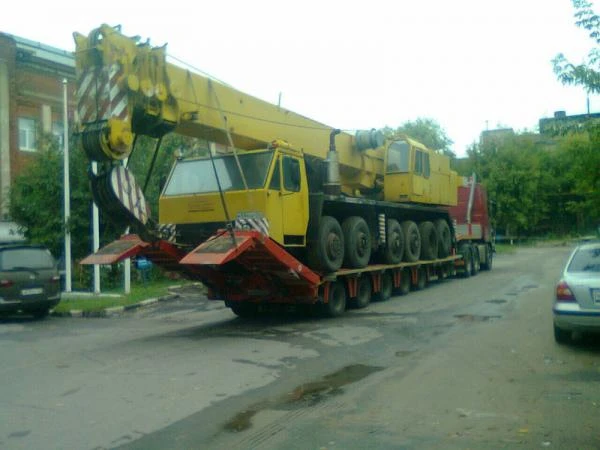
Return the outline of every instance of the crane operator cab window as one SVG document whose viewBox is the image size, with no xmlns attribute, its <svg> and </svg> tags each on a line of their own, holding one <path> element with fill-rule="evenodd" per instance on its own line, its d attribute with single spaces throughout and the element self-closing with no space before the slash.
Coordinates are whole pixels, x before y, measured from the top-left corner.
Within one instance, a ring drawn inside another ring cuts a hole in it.
<svg viewBox="0 0 600 450">
<path fill-rule="evenodd" d="M 405 173 L 410 171 L 410 147 L 408 143 L 404 141 L 395 141 L 389 146 L 387 156 L 387 162 L 386 173 Z"/>
<path fill-rule="evenodd" d="M 418 175 L 424 176 L 425 178 L 429 178 L 430 174 L 429 154 L 421 150 L 416 149 L 415 154 L 415 174 Z"/>
</svg>

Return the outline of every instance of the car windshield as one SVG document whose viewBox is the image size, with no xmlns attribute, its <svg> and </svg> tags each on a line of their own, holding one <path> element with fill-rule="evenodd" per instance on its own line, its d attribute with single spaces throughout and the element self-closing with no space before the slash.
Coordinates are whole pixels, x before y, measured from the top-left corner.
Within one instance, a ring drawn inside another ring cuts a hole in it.
<svg viewBox="0 0 600 450">
<path fill-rule="evenodd" d="M 567 270 L 569 272 L 593 272 L 600 273 L 600 247 L 593 247 L 589 248 L 580 248 L 574 255 Z"/>
<path fill-rule="evenodd" d="M 4 249 L 0 251 L 0 270 L 5 271 L 27 269 L 25 270 L 34 269 L 49 269 L 54 267 L 54 260 L 49 251 L 38 248 L 13 248 L 11 249 Z"/>
<path fill-rule="evenodd" d="M 210 158 L 205 159 L 187 160 L 178 161 L 172 173 L 163 194 L 169 196 L 215 192 L 219 190 Z M 256 189 L 264 186 L 274 151 L 237 155 L 249 189 Z M 244 190 L 244 184 L 236 161 L 233 155 L 214 157 L 215 167 L 222 190 Z"/>
</svg>

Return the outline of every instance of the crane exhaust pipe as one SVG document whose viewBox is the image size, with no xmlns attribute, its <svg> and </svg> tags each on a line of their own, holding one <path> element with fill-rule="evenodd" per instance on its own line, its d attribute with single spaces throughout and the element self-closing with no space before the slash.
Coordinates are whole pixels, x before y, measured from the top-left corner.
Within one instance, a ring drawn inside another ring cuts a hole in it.
<svg viewBox="0 0 600 450">
<path fill-rule="evenodd" d="M 335 136 L 341 133 L 341 129 L 333 129 L 330 134 L 330 141 L 329 150 L 325 164 L 326 173 L 324 187 L 324 193 L 331 195 L 339 195 L 341 192 L 341 182 L 338 153 L 337 152 L 335 142 Z"/>
</svg>

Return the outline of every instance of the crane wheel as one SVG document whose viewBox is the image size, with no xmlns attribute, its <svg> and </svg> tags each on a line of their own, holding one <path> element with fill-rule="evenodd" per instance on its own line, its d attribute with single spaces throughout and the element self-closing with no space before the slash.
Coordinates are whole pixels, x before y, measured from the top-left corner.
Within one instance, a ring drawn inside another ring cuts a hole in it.
<svg viewBox="0 0 600 450">
<path fill-rule="evenodd" d="M 437 231 L 433 223 L 429 221 L 423 221 L 419 226 L 419 232 L 421 236 L 421 258 L 427 260 L 432 260 L 437 258 L 438 252 L 438 236 Z"/>
<path fill-rule="evenodd" d="M 421 238 L 419 228 L 415 222 L 411 221 L 404 221 L 401 225 L 405 240 L 404 253 L 404 260 L 407 262 L 414 262 L 418 261 L 421 255 Z"/>
<path fill-rule="evenodd" d="M 386 225 L 386 242 L 383 254 L 384 262 L 388 264 L 396 264 L 401 262 L 403 257 L 405 244 L 405 238 L 400 223 L 394 219 L 388 219 Z"/>
<path fill-rule="evenodd" d="M 355 298 L 351 299 L 351 305 L 356 308 L 361 309 L 367 307 L 371 301 L 372 295 L 372 284 L 369 276 L 361 276 L 358 280 L 357 294 Z"/>
<path fill-rule="evenodd" d="M 450 229 L 448 223 L 445 219 L 437 219 L 434 223 L 438 236 L 438 258 L 444 258 L 450 256 L 452 241 Z"/>
<path fill-rule="evenodd" d="M 322 305 L 323 307 L 323 314 L 327 317 L 333 318 L 341 315 L 345 312 L 346 308 L 346 292 L 345 288 L 341 282 L 337 281 L 330 283 L 328 291 L 328 301 Z"/>
<path fill-rule="evenodd" d="M 344 257 L 344 236 L 340 224 L 334 217 L 328 216 L 323 216 L 320 220 L 317 239 L 308 251 L 308 257 L 310 265 L 323 272 L 334 272 L 341 268 Z"/>
<path fill-rule="evenodd" d="M 345 245 L 344 260 L 344 266 L 351 268 L 363 268 L 368 265 L 371 255 L 371 234 L 368 226 L 366 222 L 362 217 L 356 216 L 351 216 L 344 220 L 342 227 Z"/>
</svg>

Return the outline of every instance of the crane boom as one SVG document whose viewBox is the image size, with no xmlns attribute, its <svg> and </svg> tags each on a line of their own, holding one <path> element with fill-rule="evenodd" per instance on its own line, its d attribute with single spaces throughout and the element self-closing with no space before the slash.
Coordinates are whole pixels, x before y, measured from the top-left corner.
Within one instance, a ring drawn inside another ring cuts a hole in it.
<svg viewBox="0 0 600 450">
<path fill-rule="evenodd" d="M 88 155 L 95 160 L 125 159 L 130 153 L 134 134 L 140 134 L 159 137 L 171 131 L 181 134 L 247 150 L 267 147 L 273 140 L 282 140 L 308 155 L 324 160 L 327 156 L 331 127 L 237 90 L 218 81 L 167 62 L 166 46 L 154 47 L 122 34 L 118 28 L 103 25 L 86 36 L 75 33 L 79 87 L 78 91 L 80 127 Z M 372 131 L 357 134 L 341 133 L 335 138 L 341 169 L 349 174 L 361 170 L 361 182 L 371 188 L 377 175 L 382 173 L 383 155 L 381 150 L 368 150 L 364 147 L 380 148 L 384 142 L 380 135 Z"/>
</svg>

